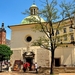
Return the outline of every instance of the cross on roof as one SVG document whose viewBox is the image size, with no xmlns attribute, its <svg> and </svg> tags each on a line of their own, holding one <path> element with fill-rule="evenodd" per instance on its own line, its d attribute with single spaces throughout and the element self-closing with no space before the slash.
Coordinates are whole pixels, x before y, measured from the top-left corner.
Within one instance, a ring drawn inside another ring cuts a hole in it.
<svg viewBox="0 0 75 75">
<path fill-rule="evenodd" d="M 35 4 L 35 0 L 33 0 L 33 4 Z"/>
</svg>

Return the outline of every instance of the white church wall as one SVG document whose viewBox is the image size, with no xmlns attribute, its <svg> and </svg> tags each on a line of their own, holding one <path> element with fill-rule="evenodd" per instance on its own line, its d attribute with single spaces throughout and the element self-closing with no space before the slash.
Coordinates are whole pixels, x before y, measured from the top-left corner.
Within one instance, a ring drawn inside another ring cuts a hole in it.
<svg viewBox="0 0 75 75">
<path fill-rule="evenodd" d="M 18 48 L 23 47 L 27 47 L 27 45 L 31 45 L 31 42 L 37 39 L 39 38 L 37 37 L 44 36 L 44 34 L 40 32 L 36 31 L 37 32 L 33 32 L 29 27 L 29 29 L 21 30 L 12 30 L 11 45 L 11 48 Z M 32 37 L 32 41 L 28 43 L 26 40 L 26 36 L 28 36 L 28 35 Z"/>
<path fill-rule="evenodd" d="M 37 62 L 39 66 L 45 67 L 49 67 L 50 66 L 49 59 L 49 51 L 43 48 L 39 48 L 38 50 L 37 48 Z"/>
<path fill-rule="evenodd" d="M 37 62 L 37 57 L 38 59 L 37 54 L 37 49 L 41 48 L 38 46 L 31 46 L 30 49 L 30 51 L 34 52 L 35 56 L 34 55 L 33 63 Z"/>
<path fill-rule="evenodd" d="M 21 60 L 21 50 L 20 49 L 16 50 L 18 49 L 14 50 L 13 49 L 13 53 L 10 60 L 11 64 L 14 65 L 15 60 Z"/>
</svg>

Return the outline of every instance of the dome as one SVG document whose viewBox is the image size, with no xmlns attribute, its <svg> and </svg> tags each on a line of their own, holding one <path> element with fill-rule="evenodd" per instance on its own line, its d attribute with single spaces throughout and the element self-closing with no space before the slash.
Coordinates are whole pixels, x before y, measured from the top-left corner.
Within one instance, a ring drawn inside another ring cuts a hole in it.
<svg viewBox="0 0 75 75">
<path fill-rule="evenodd" d="M 29 10 L 30 10 L 30 16 L 27 17 L 22 20 L 21 24 L 26 24 L 37 23 L 41 21 L 41 22 L 45 22 L 44 19 L 38 16 L 38 7 L 34 4 L 32 4 Z"/>
<path fill-rule="evenodd" d="M 32 4 L 30 8 L 33 7 L 37 7 L 34 3 L 33 6 Z"/>
<path fill-rule="evenodd" d="M 38 23 L 39 21 L 44 22 L 45 22 L 43 18 L 39 17 L 36 15 L 32 15 L 30 16 L 29 16 L 23 19 L 21 23 L 21 24 L 25 24 Z"/>
</svg>

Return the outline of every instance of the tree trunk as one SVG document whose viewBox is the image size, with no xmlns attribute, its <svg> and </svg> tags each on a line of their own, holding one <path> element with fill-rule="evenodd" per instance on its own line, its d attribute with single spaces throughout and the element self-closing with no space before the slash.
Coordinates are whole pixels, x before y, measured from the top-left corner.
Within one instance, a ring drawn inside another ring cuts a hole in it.
<svg viewBox="0 0 75 75">
<path fill-rule="evenodd" d="M 54 72 L 54 50 L 52 50 L 51 53 L 51 65 L 50 74 L 53 74 Z"/>
</svg>

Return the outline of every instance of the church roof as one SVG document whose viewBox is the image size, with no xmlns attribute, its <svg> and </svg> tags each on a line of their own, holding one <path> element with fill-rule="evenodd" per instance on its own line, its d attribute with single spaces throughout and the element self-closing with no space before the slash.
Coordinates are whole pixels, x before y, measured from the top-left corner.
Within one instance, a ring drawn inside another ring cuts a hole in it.
<svg viewBox="0 0 75 75">
<path fill-rule="evenodd" d="M 0 28 L 0 32 L 4 31 L 5 32 L 6 32 L 5 28 Z"/>
<path fill-rule="evenodd" d="M 38 15 L 38 7 L 34 4 L 36 3 L 33 3 L 30 8 L 30 16 L 29 16 L 25 18 L 21 21 L 21 24 L 26 24 L 37 23 L 41 21 L 41 22 L 45 22 L 45 20 L 39 16 Z"/>
<path fill-rule="evenodd" d="M 23 19 L 21 23 L 21 24 L 25 24 L 38 23 L 39 21 L 44 22 L 45 22 L 44 19 L 36 15 L 33 15 L 29 16 Z"/>
<path fill-rule="evenodd" d="M 38 7 L 34 4 L 32 4 L 31 7 Z"/>
</svg>

